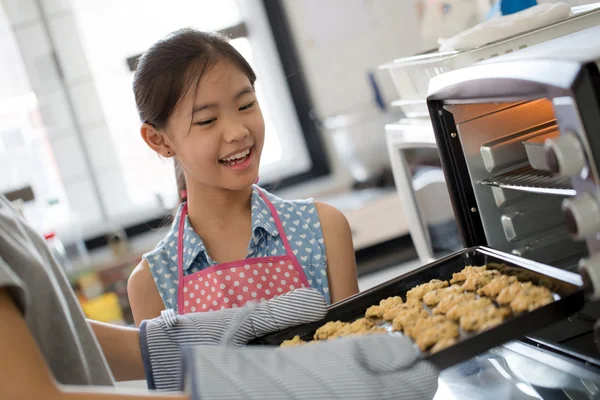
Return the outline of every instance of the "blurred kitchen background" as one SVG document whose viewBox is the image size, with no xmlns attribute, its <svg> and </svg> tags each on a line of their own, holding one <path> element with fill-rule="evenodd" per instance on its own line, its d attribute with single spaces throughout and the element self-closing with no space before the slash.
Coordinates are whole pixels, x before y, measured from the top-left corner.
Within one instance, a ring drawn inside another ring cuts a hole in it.
<svg viewBox="0 0 600 400">
<path fill-rule="evenodd" d="M 428 117 L 418 104 L 400 100 L 388 67 L 396 59 L 434 51 L 439 37 L 449 37 L 493 16 L 495 0 L 180 0 L 0 0 L 0 191 L 11 199 L 27 219 L 45 238 L 65 267 L 87 315 L 106 322 L 131 323 L 125 281 L 143 253 L 153 248 L 164 234 L 177 200 L 172 164 L 155 156 L 142 142 L 131 86 L 136 60 L 151 44 L 173 30 L 188 26 L 203 30 L 225 32 L 258 73 L 257 90 L 268 128 L 261 168 L 261 184 L 283 198 L 314 198 L 331 203 L 345 213 L 352 227 L 362 290 L 461 247 Z"/>
</svg>

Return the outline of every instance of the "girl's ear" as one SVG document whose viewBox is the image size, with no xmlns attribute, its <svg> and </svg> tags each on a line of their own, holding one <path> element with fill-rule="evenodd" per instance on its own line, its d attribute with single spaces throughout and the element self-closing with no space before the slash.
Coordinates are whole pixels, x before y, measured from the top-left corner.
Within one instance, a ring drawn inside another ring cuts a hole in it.
<svg viewBox="0 0 600 400">
<path fill-rule="evenodd" d="M 152 125 L 147 123 L 143 123 L 140 129 L 141 136 L 148 146 L 153 150 L 164 157 L 169 158 L 175 156 L 175 152 L 173 150 L 169 145 L 165 139 L 164 134 L 160 132 Z"/>
</svg>

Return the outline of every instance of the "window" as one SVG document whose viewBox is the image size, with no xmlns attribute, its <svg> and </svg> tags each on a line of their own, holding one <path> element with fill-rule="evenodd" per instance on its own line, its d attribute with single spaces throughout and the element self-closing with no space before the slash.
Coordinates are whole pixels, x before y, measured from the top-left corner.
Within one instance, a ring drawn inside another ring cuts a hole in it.
<svg viewBox="0 0 600 400">
<path fill-rule="evenodd" d="M 41 207 L 34 207 L 30 204 L 26 204 L 23 210 L 26 217 L 38 231 L 42 231 L 46 228 L 44 224 L 44 205 L 50 200 L 59 200 L 59 204 L 66 205 L 66 197 L 59 173 L 45 129 L 41 124 L 37 108 L 37 98 L 33 92 L 29 91 L 19 95 L 13 96 L 0 103 L 0 171 L 4 171 L 0 180 L 0 193 L 7 193 L 29 187 Z"/>
<path fill-rule="evenodd" d="M 37 230 L 44 231 L 44 206 L 49 199 L 58 199 L 61 206 L 66 207 L 67 198 L 47 132 L 42 122 L 38 108 L 38 100 L 30 84 L 14 33 L 8 28 L 10 24 L 6 15 L 0 6 L 0 46 L 2 50 L 2 57 L 0 61 L 0 74 L 3 78 L 0 92 L 0 194 L 6 194 L 27 188 L 27 192 L 32 191 L 36 201 L 25 203 L 23 211 L 26 217 Z"/>
</svg>

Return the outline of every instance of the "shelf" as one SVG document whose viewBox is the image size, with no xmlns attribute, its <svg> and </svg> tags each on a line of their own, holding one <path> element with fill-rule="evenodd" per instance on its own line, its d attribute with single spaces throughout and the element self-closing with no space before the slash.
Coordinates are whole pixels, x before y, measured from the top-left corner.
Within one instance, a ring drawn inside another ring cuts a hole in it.
<svg viewBox="0 0 600 400">
<path fill-rule="evenodd" d="M 508 189 L 533 193 L 566 196 L 572 196 L 576 195 L 576 191 L 571 186 L 570 178 L 555 175 L 549 172 L 534 169 L 530 167 L 524 167 L 507 173 L 481 181 L 480 184 Z"/>
</svg>

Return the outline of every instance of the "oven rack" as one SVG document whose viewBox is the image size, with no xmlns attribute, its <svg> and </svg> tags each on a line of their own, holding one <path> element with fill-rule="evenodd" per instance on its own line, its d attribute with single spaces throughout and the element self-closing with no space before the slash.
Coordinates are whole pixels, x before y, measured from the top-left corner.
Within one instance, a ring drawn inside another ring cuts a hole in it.
<svg viewBox="0 0 600 400">
<path fill-rule="evenodd" d="M 570 178 L 556 175 L 549 172 L 534 169 L 529 166 L 526 166 L 507 173 L 481 181 L 480 184 L 508 189 L 533 193 L 567 196 L 574 196 L 576 192 L 571 185 Z"/>
</svg>

